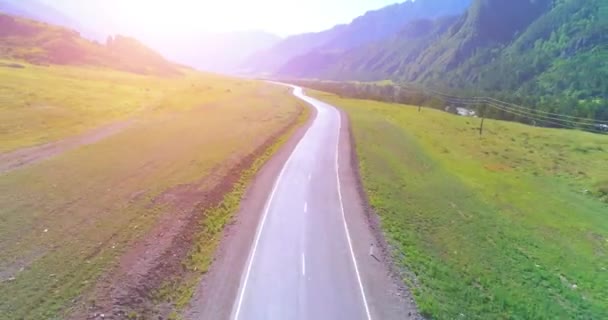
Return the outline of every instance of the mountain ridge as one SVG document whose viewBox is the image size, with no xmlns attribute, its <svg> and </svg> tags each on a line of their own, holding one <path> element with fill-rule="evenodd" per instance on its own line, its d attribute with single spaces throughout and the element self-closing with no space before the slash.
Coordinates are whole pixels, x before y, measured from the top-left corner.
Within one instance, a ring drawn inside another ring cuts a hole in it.
<svg viewBox="0 0 608 320">
<path fill-rule="evenodd" d="M 510 101 L 540 108 L 548 112 L 601 120 L 608 119 L 608 23 L 608 14 L 601 15 L 603 6 L 608 7 L 604 0 L 577 1 L 573 0 L 518 0 L 506 2 L 498 0 L 475 0 L 466 13 L 454 18 L 446 17 L 429 21 L 420 20 L 412 22 L 394 37 L 341 53 L 322 56 L 303 56 L 285 65 L 276 75 L 282 78 L 302 78 L 336 80 L 369 81 L 391 80 L 400 83 L 429 87 L 454 94 L 475 95 L 490 95 Z"/>
<path fill-rule="evenodd" d="M 166 33 L 161 36 L 137 38 L 142 42 L 174 61 L 205 71 L 224 73 L 238 73 L 240 63 L 255 52 L 269 48 L 281 39 L 277 36 L 266 32 L 254 31 L 214 33 L 208 32 L 189 31 L 179 34 Z M 120 33 L 109 30 L 116 30 L 110 24 L 103 28 L 104 23 L 93 25 L 87 21 L 85 17 L 72 17 L 55 6 L 36 0 L 0 0 L 0 11 L 12 15 L 60 26 L 76 31 L 86 38 L 103 44 L 109 35 Z M 108 17 L 101 13 L 98 21 L 104 21 Z"/>
<path fill-rule="evenodd" d="M 60 26 L 77 31 L 90 40 L 103 41 L 107 35 L 102 32 L 98 32 L 86 27 L 79 21 L 52 6 L 37 0 L 21 0 L 17 1 L 13 0 L 0 0 L 0 11 L 11 15 L 30 19 L 55 25 Z"/>
<path fill-rule="evenodd" d="M 416 1 L 408 1 L 392 5 L 376 10 L 369 11 L 363 15 L 354 19 L 350 24 L 338 25 L 330 29 L 316 33 L 309 33 L 292 36 L 287 38 L 270 49 L 263 52 L 258 52 L 244 62 L 242 65 L 254 73 L 274 73 L 294 58 L 308 54 L 315 56 L 324 55 L 328 53 L 344 52 L 354 48 L 388 38 L 400 31 L 407 22 L 420 18 L 430 18 L 453 14 L 458 14 L 465 11 L 471 0 L 418 0 Z"/>
<path fill-rule="evenodd" d="M 78 32 L 67 28 L 25 18 L 0 13 L 0 58 L 26 61 L 30 63 L 44 65 L 50 64 L 65 65 L 79 65 L 103 67 L 140 74 L 146 74 L 164 76 L 171 76 L 180 74 L 181 67 L 168 61 L 158 53 L 145 46 L 134 38 L 118 35 L 109 37 L 104 45 L 82 38 Z"/>
</svg>

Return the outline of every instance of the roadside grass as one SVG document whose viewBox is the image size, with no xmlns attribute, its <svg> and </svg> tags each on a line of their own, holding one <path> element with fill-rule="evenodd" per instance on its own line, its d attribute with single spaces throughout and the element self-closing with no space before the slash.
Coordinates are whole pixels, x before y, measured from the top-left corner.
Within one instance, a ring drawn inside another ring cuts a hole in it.
<svg viewBox="0 0 608 320">
<path fill-rule="evenodd" d="M 330 94 L 314 92 L 316 97 L 342 108 L 350 115 L 363 182 L 372 206 L 380 217 L 382 226 L 398 263 L 404 268 L 403 279 L 411 289 L 421 313 L 431 319 L 608 319 L 608 206 L 606 202 L 608 185 L 608 136 L 569 130 L 537 128 L 514 123 L 486 120 L 483 137 L 478 134 L 479 119 L 459 117 L 428 109 L 417 112 L 417 108 L 402 105 L 340 98 Z"/>
<path fill-rule="evenodd" d="M 136 116 L 136 123 L 124 131 L 92 145 L 84 146 L 39 163 L 0 175 L 0 319 L 46 319 L 63 318 L 67 309 L 106 271 L 111 269 L 125 251 L 171 209 L 157 199 L 165 192 L 177 186 L 205 180 L 200 188 L 204 189 L 228 172 L 238 162 L 283 128 L 300 111 L 300 104 L 286 89 L 261 82 L 224 78 L 193 73 L 178 79 L 146 78 L 104 70 L 28 66 L 29 78 L 20 76 L 15 79 L 2 75 L 2 88 L 12 87 L 9 106 L 2 102 L 0 127 L 7 129 L 1 135 L 3 149 L 11 149 L 72 134 L 82 129 L 119 118 Z M 47 115 L 46 110 L 28 109 L 12 97 L 26 97 L 34 93 L 40 105 L 54 105 L 70 116 L 42 121 Z M 43 84 L 55 81 L 56 95 Z M 150 87 L 147 93 L 131 92 Z M 90 100 L 91 104 L 82 107 L 78 103 Z M 122 95 L 117 93 L 111 86 L 123 89 Z M 66 79 L 62 82 L 57 79 L 59 73 Z M 43 134 L 48 126 L 52 134 Z M 13 128 L 23 128 L 14 134 Z M 8 99 L 4 91 L 0 97 Z M 123 81 L 123 86 L 112 82 Z M 29 125 L 40 121 L 41 125 Z"/>
<path fill-rule="evenodd" d="M 245 82 L 232 81 L 218 76 L 203 74 L 185 70 L 183 76 L 165 77 L 143 76 L 124 72 L 88 67 L 52 66 L 47 67 L 18 62 L 24 69 L 0 67 L 0 142 L 0 153 L 28 146 L 37 145 L 74 135 L 103 124 L 136 116 L 152 111 L 187 109 L 209 102 L 225 99 L 239 93 L 239 83 L 245 87 Z M 10 60 L 0 60 L 6 64 L 15 63 Z"/>
<path fill-rule="evenodd" d="M 168 279 L 155 295 L 159 301 L 171 303 L 175 308 L 170 318 L 179 319 L 179 312 L 183 310 L 191 300 L 202 277 L 209 269 L 213 260 L 213 256 L 223 237 L 223 232 L 226 225 L 231 222 L 234 216 L 239 210 L 240 204 L 249 184 L 258 172 L 274 153 L 278 151 L 287 141 L 295 130 L 309 118 L 310 112 L 309 108 L 303 107 L 302 111 L 292 126 L 271 145 L 245 170 L 238 181 L 229 193 L 225 194 L 221 202 L 216 206 L 204 210 L 204 218 L 200 224 L 200 228 L 196 236 L 195 244 L 183 264 L 189 272 L 184 277 Z"/>
</svg>

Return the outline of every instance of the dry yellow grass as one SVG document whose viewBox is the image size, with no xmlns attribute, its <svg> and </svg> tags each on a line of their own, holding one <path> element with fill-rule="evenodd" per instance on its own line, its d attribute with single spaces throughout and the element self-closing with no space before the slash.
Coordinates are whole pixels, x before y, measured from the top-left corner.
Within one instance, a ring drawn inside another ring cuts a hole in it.
<svg viewBox="0 0 608 320">
<path fill-rule="evenodd" d="M 166 190 L 196 181 L 209 181 L 199 186 L 207 189 L 240 160 L 290 123 L 300 113 L 301 105 L 287 89 L 260 82 L 223 78 L 192 73 L 182 78 L 166 79 L 142 77 L 110 71 L 56 67 L 46 68 L 29 66 L 23 70 L 0 70 L 3 101 L 0 118 L 2 149 L 7 150 L 64 137 L 110 121 L 127 118 L 137 119 L 130 128 L 97 143 L 81 147 L 45 161 L 11 171 L 0 176 L 0 319 L 37 319 L 61 316 L 71 301 L 93 285 L 98 276 L 114 264 L 119 256 L 167 211 L 166 205 L 155 200 Z"/>
</svg>

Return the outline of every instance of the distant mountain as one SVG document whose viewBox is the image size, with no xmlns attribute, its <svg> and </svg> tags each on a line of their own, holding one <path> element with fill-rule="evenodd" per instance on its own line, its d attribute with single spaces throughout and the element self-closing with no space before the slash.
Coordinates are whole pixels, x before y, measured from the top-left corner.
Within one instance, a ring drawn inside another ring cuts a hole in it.
<svg viewBox="0 0 608 320">
<path fill-rule="evenodd" d="M 433 73 L 445 78 L 445 72 L 455 68 L 481 48 L 499 46 L 509 42 L 535 19 L 549 9 L 549 4 L 554 0 L 513 0 L 508 2 L 496 0 L 476 0 L 464 14 L 458 17 L 446 17 L 438 19 L 426 19 L 414 20 L 403 27 L 402 31 L 392 38 L 355 49 L 332 58 L 340 63 L 332 64 L 314 65 L 315 59 L 307 62 L 307 57 L 303 56 L 282 68 L 280 74 L 303 77 L 316 76 L 345 79 L 350 78 L 372 80 L 392 78 L 400 80 L 419 81 L 434 78 Z"/>
<path fill-rule="evenodd" d="M 77 23 L 62 13 L 49 6 L 48 6 L 41 2 L 34 0 L 0 0 L 0 11 L 12 15 L 19 16 L 66 27 L 78 25 Z"/>
<path fill-rule="evenodd" d="M 244 62 L 243 66 L 253 73 L 274 73 L 294 58 L 304 55 L 310 55 L 312 59 L 333 55 L 364 45 L 389 38 L 398 32 L 410 21 L 423 18 L 432 18 L 460 14 L 466 10 L 472 0 L 416 0 L 393 5 L 377 10 L 369 12 L 346 25 L 340 25 L 324 32 L 302 34 L 286 38 L 268 50 L 256 53 Z"/>
<path fill-rule="evenodd" d="M 448 72 L 457 68 L 462 64 L 488 48 L 499 48 L 509 44 L 535 20 L 545 13 L 550 10 L 553 0 L 512 0 L 508 1 L 492 0 L 476 0 L 465 14 L 448 30 L 444 33 L 443 37 L 432 43 L 412 64 L 405 66 L 399 72 L 403 74 L 407 80 L 429 80 L 446 76 L 437 74 Z"/>
<path fill-rule="evenodd" d="M 334 39 L 348 27 L 344 25 L 339 25 L 329 30 L 318 33 L 309 33 L 292 36 L 287 38 L 268 49 L 254 53 L 249 58 L 245 59 L 241 65 L 241 69 L 253 74 L 267 74 L 274 73 L 284 64 L 294 57 L 309 52 L 318 47 L 322 46 Z"/>
<path fill-rule="evenodd" d="M 533 105 L 541 105 L 547 111 L 598 119 L 608 119 L 608 24 L 608 3 L 604 0 L 475 0 L 466 13 L 460 16 L 412 21 L 396 36 L 376 43 L 358 47 L 342 53 L 299 57 L 279 70 L 282 77 L 300 77 L 339 80 L 391 80 L 463 92 L 484 92 L 526 101 Z"/>
<path fill-rule="evenodd" d="M 255 52 L 267 49 L 279 42 L 281 38 L 275 35 L 263 32 L 252 32 L 212 33 L 189 34 L 183 37 L 163 38 L 150 41 L 152 45 L 160 50 L 171 59 L 198 69 L 207 71 L 223 73 L 239 73 L 241 62 Z"/>
<path fill-rule="evenodd" d="M 438 40 L 459 18 L 458 16 L 448 16 L 435 19 L 421 19 L 412 21 L 405 25 L 402 31 L 383 41 L 369 44 L 343 52 L 325 52 L 315 51 L 294 58 L 279 69 L 276 74 L 283 77 L 312 78 L 371 80 L 393 79 L 396 72 L 403 67 L 404 62 L 418 59 L 422 54 L 433 42 Z"/>
<path fill-rule="evenodd" d="M 269 48 L 281 40 L 278 36 L 263 32 L 206 33 L 187 30 L 179 34 L 159 34 L 143 39 L 146 43 L 174 61 L 197 68 L 201 70 L 225 73 L 237 73 L 243 61 L 254 53 Z M 50 5 L 38 0 L 0 0 L 0 12 L 61 26 L 77 31 L 87 38 L 100 42 L 104 42 L 110 30 L 116 30 L 112 25 L 103 23 L 109 20 L 111 13 L 100 13 L 96 24 L 88 24 L 86 18 L 78 17 L 74 19 Z"/>
<path fill-rule="evenodd" d="M 512 90 L 533 91 L 543 86 L 545 91 L 551 87 L 545 80 L 559 78 L 560 73 L 573 75 L 571 69 L 590 68 L 586 76 L 605 75 L 606 70 L 600 66 L 608 44 L 608 14 L 600 16 L 602 6 L 608 6 L 603 0 L 578 1 L 574 0 L 512 0 L 508 2 L 497 0 L 476 0 L 465 14 L 459 17 L 447 17 L 439 19 L 424 19 L 411 22 L 397 35 L 387 40 L 353 49 L 347 52 L 324 58 L 302 56 L 281 70 L 282 75 L 296 77 L 313 77 L 343 80 L 376 80 L 391 79 L 399 81 L 423 83 L 459 88 L 473 85 L 480 89 L 496 91 Z M 580 78 L 571 78 L 573 85 L 582 88 L 584 83 L 596 94 L 607 90 L 600 90 L 599 85 Z M 553 94 L 561 90 L 550 89 Z"/>
<path fill-rule="evenodd" d="M 24 18 L 0 14 L 0 58 L 22 60 L 35 64 L 83 65 L 104 67 L 141 74 L 149 74 L 165 76 L 180 74 L 179 67 L 165 60 L 161 55 L 146 47 L 134 39 L 122 36 L 109 37 L 106 44 L 102 45 L 82 38 L 77 31 Z"/>
<path fill-rule="evenodd" d="M 106 35 L 101 32 L 96 32 L 85 27 L 81 23 L 50 6 L 40 1 L 34 0 L 0 0 L 0 12 L 12 15 L 31 19 L 76 30 L 81 33 L 85 37 L 100 41 L 104 39 Z"/>
</svg>

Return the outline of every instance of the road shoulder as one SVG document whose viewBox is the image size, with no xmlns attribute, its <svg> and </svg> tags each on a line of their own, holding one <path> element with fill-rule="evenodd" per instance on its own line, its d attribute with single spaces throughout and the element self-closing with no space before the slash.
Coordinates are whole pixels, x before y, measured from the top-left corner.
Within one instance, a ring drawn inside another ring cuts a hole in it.
<svg viewBox="0 0 608 320">
<path fill-rule="evenodd" d="M 264 207 L 278 175 L 287 160 L 316 117 L 315 107 L 305 105 L 310 111 L 310 116 L 306 123 L 297 129 L 276 154 L 271 157 L 257 174 L 249 186 L 241 203 L 239 211 L 235 216 L 234 222 L 225 228 L 224 235 L 209 271 L 205 274 L 197 287 L 194 295 L 183 315 L 184 319 L 229 319 L 231 314 L 235 298 L 237 297 L 242 275 L 249 255 Z"/>
<path fill-rule="evenodd" d="M 381 229 L 379 218 L 369 204 L 360 176 L 354 138 L 351 128 L 348 114 L 342 110 L 338 109 L 342 119 L 339 148 L 339 173 L 343 196 L 343 201 L 346 218 L 352 238 L 352 242 L 364 288 L 373 319 L 422 319 L 418 312 L 411 293 L 400 278 L 398 269 L 392 260 L 389 246 Z"/>
</svg>

